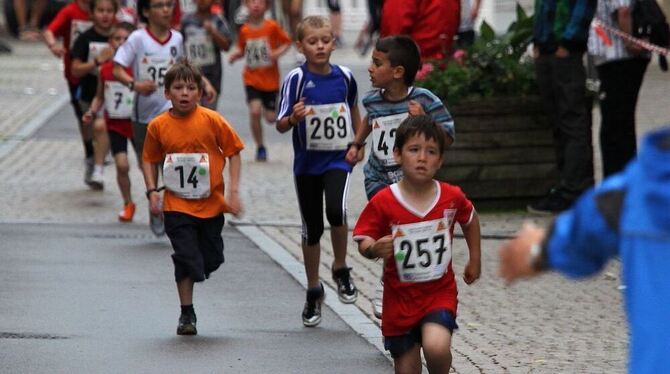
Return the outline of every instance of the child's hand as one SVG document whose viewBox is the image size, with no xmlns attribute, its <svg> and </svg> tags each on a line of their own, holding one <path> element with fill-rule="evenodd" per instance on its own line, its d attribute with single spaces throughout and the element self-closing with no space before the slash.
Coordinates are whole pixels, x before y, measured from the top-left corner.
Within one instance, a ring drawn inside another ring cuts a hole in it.
<svg viewBox="0 0 670 374">
<path fill-rule="evenodd" d="M 93 113 L 89 110 L 85 112 L 82 117 L 82 122 L 83 124 L 88 125 L 92 122 L 93 118 Z"/>
<path fill-rule="evenodd" d="M 382 258 L 391 258 L 393 255 L 393 238 L 390 234 L 377 240 L 373 246 L 372 251 L 377 257 Z"/>
<path fill-rule="evenodd" d="M 134 90 L 138 92 L 139 94 L 147 96 L 153 93 L 157 88 L 156 83 L 150 80 L 145 80 L 147 81 L 136 82 L 134 85 Z"/>
<path fill-rule="evenodd" d="M 420 103 L 414 100 L 410 100 L 408 104 L 408 111 L 411 116 L 425 115 L 426 114 L 423 108 Z"/>
<path fill-rule="evenodd" d="M 476 281 L 480 277 L 481 273 L 481 261 L 474 261 L 470 260 L 466 266 L 464 272 L 463 279 L 467 285 L 471 284 Z"/>
<path fill-rule="evenodd" d="M 227 199 L 227 203 L 230 213 L 231 213 L 237 218 L 239 218 L 242 212 L 242 206 L 241 201 L 237 192 L 230 192 L 229 194 L 229 198 Z"/>
<path fill-rule="evenodd" d="M 238 60 L 243 56 L 242 53 L 238 52 L 233 52 L 229 57 L 229 63 L 232 64 Z"/>
<path fill-rule="evenodd" d="M 214 102 L 214 101 L 217 97 L 217 93 L 213 86 L 206 80 L 204 80 L 204 90 L 203 88 L 205 102 L 210 103 Z"/>
<path fill-rule="evenodd" d="M 62 46 L 56 45 L 55 44 L 53 45 L 48 47 L 52 54 L 57 57 L 61 59 L 65 52 L 65 50 Z"/>
<path fill-rule="evenodd" d="M 97 62 L 102 63 L 109 61 L 114 55 L 114 51 L 111 47 L 107 47 L 102 50 L 97 57 Z"/>
<path fill-rule="evenodd" d="M 211 34 L 216 31 L 214 27 L 213 28 L 213 23 L 209 20 L 205 20 L 204 22 L 203 20 L 202 26 L 207 32 Z"/>
<path fill-rule="evenodd" d="M 161 213 L 160 200 L 160 194 L 158 193 L 151 193 L 149 196 L 150 209 L 150 213 L 155 216 L 160 214 Z"/>
<path fill-rule="evenodd" d="M 354 145 L 350 146 L 346 153 L 345 158 L 346 162 L 352 165 L 353 166 L 357 164 L 360 160 L 358 157 L 359 150 Z"/>
<path fill-rule="evenodd" d="M 296 122 L 297 123 L 301 121 L 306 117 L 307 113 L 307 111 L 305 105 L 304 106 L 305 98 L 301 97 L 298 102 L 295 103 L 293 107 L 293 114 L 292 112 L 293 117 Z"/>
</svg>

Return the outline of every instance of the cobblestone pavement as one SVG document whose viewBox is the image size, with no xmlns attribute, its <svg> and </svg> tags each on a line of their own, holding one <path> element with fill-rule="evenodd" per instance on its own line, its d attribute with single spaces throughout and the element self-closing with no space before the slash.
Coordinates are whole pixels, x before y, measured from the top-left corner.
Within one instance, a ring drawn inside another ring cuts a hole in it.
<svg viewBox="0 0 670 374">
<path fill-rule="evenodd" d="M 504 286 L 496 275 L 497 260 L 496 253 L 502 238 L 510 235 L 528 218 L 545 225 L 549 220 L 530 217 L 521 212 L 482 213 L 483 251 L 483 272 L 481 280 L 469 287 L 459 280 L 460 303 L 458 320 L 460 327 L 453 340 L 454 373 L 625 373 L 627 331 L 621 304 L 619 266 L 616 260 L 602 273 L 588 280 L 572 282 L 554 274 L 548 274 L 533 282 L 524 282 L 511 287 Z M 116 221 L 116 212 L 121 206 L 111 167 L 105 174 L 106 189 L 102 192 L 89 191 L 82 182 L 83 168 L 81 146 L 74 128 L 67 134 L 48 131 L 55 118 L 29 139 L 20 139 L 20 144 L 0 159 L 0 222 L 27 222 L 110 223 Z M 296 258 L 300 259 L 300 222 L 292 178 L 290 137 L 279 135 L 266 126 L 270 160 L 266 163 L 254 163 L 252 151 L 243 152 L 243 199 L 246 211 L 244 217 L 230 220 L 237 225 L 257 225 Z M 0 147 L 34 116 L 67 92 L 59 68 L 60 64 L 41 45 L 13 43 L 14 54 L 0 56 Z M 670 106 L 663 102 L 668 96 L 668 78 L 651 65 L 641 95 L 638 113 L 640 134 L 670 120 Z M 222 112 L 238 129 L 251 149 L 238 65 L 225 70 Z M 370 299 L 381 272 L 381 265 L 361 258 L 350 242 L 349 263 L 362 296 L 357 304 L 364 313 L 371 315 Z M 361 168 L 356 168 L 353 174 L 348 205 L 350 225 L 355 222 L 365 202 Z M 139 201 L 135 222 L 130 225 L 146 226 L 147 218 L 142 179 L 134 166 L 131 171 L 135 200 Z M 340 51 L 334 60 L 351 66 L 363 91 L 367 77 L 365 73 L 367 60 Z M 333 285 L 328 272 L 333 257 L 328 230 L 322 239 L 321 273 L 325 282 Z M 463 239 L 456 238 L 454 249 L 454 263 L 457 274 L 461 274 L 467 254 Z M 73 119 L 66 109 L 60 115 L 64 121 Z M 296 305 L 296 313 L 300 313 L 301 305 Z M 597 110 L 593 122 L 598 123 Z"/>
</svg>

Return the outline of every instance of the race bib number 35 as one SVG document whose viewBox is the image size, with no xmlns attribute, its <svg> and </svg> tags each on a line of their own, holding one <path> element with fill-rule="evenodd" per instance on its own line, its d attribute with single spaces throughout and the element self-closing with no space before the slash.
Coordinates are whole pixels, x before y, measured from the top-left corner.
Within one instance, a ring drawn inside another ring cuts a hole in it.
<svg viewBox="0 0 670 374">
<path fill-rule="evenodd" d="M 164 87 L 164 78 L 166 73 L 174 62 L 173 58 L 162 58 L 149 56 L 145 56 L 140 59 L 139 80 L 141 81 L 150 80 L 156 83 L 157 87 Z"/>
<path fill-rule="evenodd" d="M 408 113 L 401 113 L 394 115 L 380 117 L 372 119 L 372 134 L 373 140 L 372 149 L 373 153 L 381 163 L 384 166 L 394 166 L 396 163 L 393 157 L 393 146 L 395 142 L 395 133 L 398 127 L 403 120 L 408 117 Z"/>
<path fill-rule="evenodd" d="M 430 221 L 394 226 L 393 231 L 393 238 L 394 256 L 399 277 L 402 282 L 425 282 L 441 278 L 447 270 L 451 259 L 451 239 L 447 219 L 438 219 Z"/>
<path fill-rule="evenodd" d="M 210 194 L 210 182 L 209 161 L 207 153 L 171 153 L 166 156 L 163 167 L 164 182 L 167 189 L 180 197 L 187 199 L 200 199 L 207 198 Z"/>
<path fill-rule="evenodd" d="M 348 144 L 353 138 L 353 132 L 350 113 L 348 107 L 345 103 L 337 103 L 333 104 L 314 105 L 307 107 L 307 116 L 305 116 L 307 145 L 307 150 L 328 151 L 337 151 L 346 150 Z"/>
</svg>

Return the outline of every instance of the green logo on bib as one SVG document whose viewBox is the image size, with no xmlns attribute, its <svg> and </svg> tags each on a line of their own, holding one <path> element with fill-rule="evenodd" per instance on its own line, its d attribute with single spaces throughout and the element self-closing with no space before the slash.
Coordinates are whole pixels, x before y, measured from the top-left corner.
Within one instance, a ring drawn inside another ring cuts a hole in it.
<svg viewBox="0 0 670 374">
<path fill-rule="evenodd" d="M 404 260 L 406 256 L 404 250 L 403 252 L 399 252 L 395 254 L 395 259 L 400 262 Z"/>
<path fill-rule="evenodd" d="M 199 168 L 198 172 L 200 176 L 202 176 L 206 175 L 206 171 L 205 168 Z"/>
<path fill-rule="evenodd" d="M 331 115 L 331 116 L 333 119 L 337 119 L 339 115 L 339 113 L 335 110 L 333 110 L 330 115 Z"/>
</svg>

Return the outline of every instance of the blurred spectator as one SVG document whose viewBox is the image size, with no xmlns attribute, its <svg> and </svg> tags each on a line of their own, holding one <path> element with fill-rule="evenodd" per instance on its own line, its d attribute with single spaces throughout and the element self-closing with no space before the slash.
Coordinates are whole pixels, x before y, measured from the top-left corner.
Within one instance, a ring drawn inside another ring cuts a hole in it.
<svg viewBox="0 0 670 374">
<path fill-rule="evenodd" d="M 342 18 L 340 4 L 339 0 L 326 0 L 327 6 L 329 9 L 329 17 L 331 24 L 332 29 L 335 39 L 336 46 L 341 47 L 342 45 Z"/>
<path fill-rule="evenodd" d="M 30 1 L 30 16 L 28 20 L 28 0 L 13 0 L 14 10 L 19 31 L 19 39 L 23 41 L 39 41 L 41 37 L 39 27 L 39 23 L 45 10 L 47 4 L 47 0 L 34 0 Z"/>
<path fill-rule="evenodd" d="M 604 177 L 620 172 L 629 161 L 635 157 L 637 151 L 635 117 L 637 99 L 650 58 L 650 54 L 645 52 L 642 48 L 623 39 L 602 27 L 592 28 L 589 40 L 589 52 L 593 57 L 600 82 L 599 93 L 599 103 L 601 115 L 600 142 Z M 632 0 L 598 0 L 596 18 L 604 25 L 632 34 L 632 20 L 631 16 Z"/>
<path fill-rule="evenodd" d="M 465 48 L 472 45 L 475 39 L 475 33 L 474 29 L 476 20 L 478 16 L 481 5 L 481 0 L 460 0 L 460 22 L 456 42 L 457 48 Z"/>
<path fill-rule="evenodd" d="M 296 28 L 298 24 L 302 19 L 302 12 L 303 4 L 302 0 L 281 0 L 282 10 L 283 15 L 285 20 L 286 20 L 285 25 L 286 26 L 290 36 L 295 40 Z M 272 5 L 270 0 L 265 0 L 268 2 L 267 7 L 271 8 Z"/>
<path fill-rule="evenodd" d="M 454 37 L 458 29 L 459 19 L 460 0 L 385 0 L 382 12 L 380 37 L 404 34 L 410 36 L 420 47 L 422 61 L 445 58 L 450 52 Z"/>
<path fill-rule="evenodd" d="M 367 0 L 369 17 L 368 20 L 358 34 L 354 47 L 361 55 L 365 55 L 374 44 L 376 37 L 379 33 L 381 26 L 381 14 L 384 0 Z"/>
</svg>

